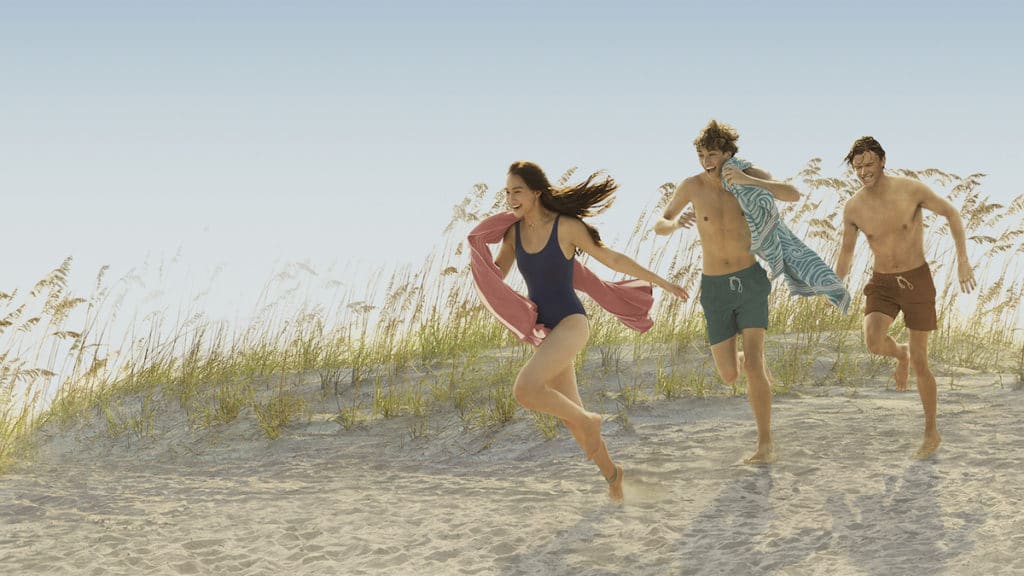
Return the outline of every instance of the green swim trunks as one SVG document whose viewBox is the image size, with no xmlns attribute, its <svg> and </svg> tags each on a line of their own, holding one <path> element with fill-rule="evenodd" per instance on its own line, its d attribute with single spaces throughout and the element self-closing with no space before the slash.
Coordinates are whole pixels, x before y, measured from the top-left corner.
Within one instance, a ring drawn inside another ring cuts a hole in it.
<svg viewBox="0 0 1024 576">
<path fill-rule="evenodd" d="M 741 333 L 744 328 L 768 328 L 768 297 L 771 291 L 771 283 L 765 271 L 756 261 L 752 266 L 730 274 L 715 276 L 702 275 L 700 302 L 704 310 L 710 344 L 715 345 Z"/>
</svg>

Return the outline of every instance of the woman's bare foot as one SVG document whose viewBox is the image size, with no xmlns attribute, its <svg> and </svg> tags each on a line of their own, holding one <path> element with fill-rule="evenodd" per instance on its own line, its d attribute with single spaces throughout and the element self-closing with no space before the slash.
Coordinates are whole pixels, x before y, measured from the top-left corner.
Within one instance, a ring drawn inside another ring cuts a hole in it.
<svg viewBox="0 0 1024 576">
<path fill-rule="evenodd" d="M 615 470 L 611 477 L 607 477 L 606 480 L 609 485 L 609 495 L 612 500 L 620 503 L 624 498 L 622 482 L 623 483 L 624 470 L 620 465 L 615 465 Z"/>
<path fill-rule="evenodd" d="M 901 354 L 897 359 L 897 365 L 894 374 L 895 386 L 897 391 L 906 391 L 909 377 L 909 365 L 910 361 L 909 346 L 905 344 L 899 346 Z"/>
<path fill-rule="evenodd" d="M 929 433 L 926 433 L 920 447 L 916 452 L 914 457 L 919 460 L 926 459 L 933 455 L 939 447 L 941 443 L 941 438 L 937 432 L 933 432 Z"/>
<path fill-rule="evenodd" d="M 751 456 L 744 460 L 744 464 L 770 464 L 776 462 L 776 456 L 774 451 L 773 444 L 769 442 L 765 444 L 759 444 L 755 453 Z"/>
</svg>

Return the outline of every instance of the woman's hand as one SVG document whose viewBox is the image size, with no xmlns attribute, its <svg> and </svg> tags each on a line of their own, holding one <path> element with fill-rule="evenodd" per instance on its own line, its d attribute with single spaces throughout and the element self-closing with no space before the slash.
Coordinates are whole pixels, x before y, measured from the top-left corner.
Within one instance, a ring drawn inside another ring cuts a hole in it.
<svg viewBox="0 0 1024 576">
<path fill-rule="evenodd" d="M 665 283 L 667 284 L 662 288 L 679 298 L 683 301 L 688 301 L 689 297 L 688 291 L 681 286 L 669 283 Z"/>
</svg>

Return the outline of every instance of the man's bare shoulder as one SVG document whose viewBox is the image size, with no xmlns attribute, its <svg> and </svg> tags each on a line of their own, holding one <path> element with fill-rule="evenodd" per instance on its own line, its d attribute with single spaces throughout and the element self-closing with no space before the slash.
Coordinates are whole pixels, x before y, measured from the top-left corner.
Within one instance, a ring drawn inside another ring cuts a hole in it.
<svg viewBox="0 0 1024 576">
<path fill-rule="evenodd" d="M 860 210 L 864 201 L 865 192 L 863 186 L 854 192 L 850 198 L 848 198 L 844 205 L 844 212 L 848 214 Z"/>
<path fill-rule="evenodd" d="M 702 173 L 699 173 L 692 176 L 690 176 L 682 180 L 679 185 L 679 190 L 692 194 L 697 193 L 709 187 L 706 179 Z"/>
<path fill-rule="evenodd" d="M 878 209 L 877 200 L 873 199 L 868 191 L 861 187 L 845 202 L 843 213 L 843 220 L 854 225 L 860 230 L 864 224 L 870 225 L 870 220 Z"/>
<path fill-rule="evenodd" d="M 678 183 L 674 192 L 673 201 L 677 203 L 682 201 L 685 205 L 690 202 L 695 193 L 700 189 L 695 177 L 690 176 L 685 178 Z"/>
<path fill-rule="evenodd" d="M 691 187 L 700 186 L 701 174 L 694 174 L 696 175 L 689 176 L 683 179 L 680 183 L 680 187 Z"/>
<path fill-rule="evenodd" d="M 892 191 L 903 195 L 914 196 L 928 192 L 930 189 L 926 184 L 917 179 L 901 176 L 891 176 L 890 180 L 892 183 Z"/>
<path fill-rule="evenodd" d="M 894 185 L 906 186 L 908 185 L 913 186 L 922 184 L 919 180 L 912 178 L 904 176 L 896 175 L 889 175 L 888 177 Z"/>
</svg>

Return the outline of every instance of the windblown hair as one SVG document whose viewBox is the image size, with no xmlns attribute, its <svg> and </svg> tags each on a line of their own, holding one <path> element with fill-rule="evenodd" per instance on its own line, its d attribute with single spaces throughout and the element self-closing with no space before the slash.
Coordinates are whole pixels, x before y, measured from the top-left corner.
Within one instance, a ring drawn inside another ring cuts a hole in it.
<svg viewBox="0 0 1024 576">
<path fill-rule="evenodd" d="M 701 131 L 698 136 L 694 141 L 694 146 L 704 148 L 710 150 L 720 151 L 724 153 L 728 152 L 734 155 L 738 152 L 738 146 L 735 144 L 739 137 L 738 132 L 731 126 L 724 123 L 720 123 L 713 118 Z"/>
<path fill-rule="evenodd" d="M 547 209 L 561 214 L 575 217 L 581 220 L 601 213 L 611 206 L 618 184 L 609 176 L 599 179 L 601 172 L 593 173 L 581 183 L 560 188 L 552 186 L 545 173 L 537 164 L 526 161 L 516 161 L 509 167 L 508 174 L 520 177 L 529 189 L 540 192 L 540 203 Z M 583 224 L 596 244 L 604 246 L 597 229 L 584 221 Z"/>
<path fill-rule="evenodd" d="M 847 164 L 852 166 L 853 158 L 858 155 L 868 152 L 873 152 L 878 156 L 881 161 L 885 161 L 885 151 L 877 140 L 870 136 L 863 136 L 855 141 L 851 147 L 849 152 L 845 158 Z"/>
</svg>

